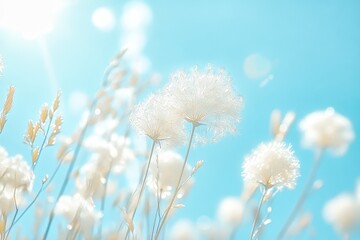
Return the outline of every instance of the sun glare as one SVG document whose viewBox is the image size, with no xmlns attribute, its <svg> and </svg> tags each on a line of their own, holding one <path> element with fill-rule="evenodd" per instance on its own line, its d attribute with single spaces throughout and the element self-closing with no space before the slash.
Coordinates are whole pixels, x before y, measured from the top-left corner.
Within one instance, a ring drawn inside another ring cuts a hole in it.
<svg viewBox="0 0 360 240">
<path fill-rule="evenodd" d="M 34 39 L 52 31 L 55 20 L 61 9 L 63 8 L 64 2 L 63 0 L 54 0 L 50 1 L 46 0 L 0 0 L 0 27 L 20 34 L 27 39 Z"/>
</svg>

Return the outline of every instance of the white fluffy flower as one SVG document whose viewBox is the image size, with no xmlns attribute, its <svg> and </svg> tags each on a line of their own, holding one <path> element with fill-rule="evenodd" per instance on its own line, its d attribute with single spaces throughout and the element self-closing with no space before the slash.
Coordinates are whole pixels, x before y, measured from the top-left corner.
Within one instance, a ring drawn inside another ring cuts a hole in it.
<svg viewBox="0 0 360 240">
<path fill-rule="evenodd" d="M 4 148 L 0 147 L 0 186 L 10 186 L 19 190 L 23 190 L 30 191 L 32 188 L 34 176 L 33 172 L 29 165 L 25 161 L 21 155 L 17 155 L 13 157 L 8 157 L 8 154 Z"/>
<path fill-rule="evenodd" d="M 75 224 L 79 227 L 82 232 L 86 232 L 91 231 L 92 227 L 98 222 L 102 215 L 100 212 L 95 209 L 95 206 L 91 198 L 85 199 L 79 194 L 75 194 L 72 196 L 62 196 L 57 203 L 55 209 L 55 213 L 63 216 L 67 221 L 69 225 Z"/>
<path fill-rule="evenodd" d="M 263 185 L 268 188 L 277 187 L 280 191 L 284 186 L 291 189 L 295 187 L 296 183 L 296 179 L 299 175 L 299 169 L 300 165 L 293 152 L 290 145 L 289 147 L 284 143 L 275 141 L 273 142 L 260 144 L 250 155 L 244 159 L 242 176 L 246 182 L 258 183 Z"/>
<path fill-rule="evenodd" d="M 180 220 L 176 222 L 176 223 L 172 228 L 170 232 L 170 239 L 173 240 L 193 240 L 197 239 L 196 229 L 194 225 L 188 220 L 187 220 L 183 219 L 185 220 Z"/>
<path fill-rule="evenodd" d="M 327 202 L 323 210 L 323 214 L 326 221 L 333 225 L 334 228 L 341 234 L 348 234 L 357 227 L 359 227 L 360 215 L 360 206 L 356 199 L 353 195 L 344 193 L 339 195 Z"/>
<path fill-rule="evenodd" d="M 160 92 L 155 95 L 151 95 L 147 100 L 140 104 L 136 106 L 132 113 L 130 117 L 130 121 L 137 131 L 149 137 L 155 141 L 160 142 L 165 142 L 169 145 L 175 145 L 184 142 L 184 133 L 183 129 L 182 118 L 176 113 L 171 105 L 171 98 L 164 93 Z"/>
<path fill-rule="evenodd" d="M 178 153 L 171 151 L 160 151 L 154 159 L 153 159 L 150 171 L 151 171 L 151 175 L 149 176 L 148 185 L 150 189 L 151 189 L 155 196 L 160 193 L 162 198 L 169 197 L 175 189 L 177 184 L 180 177 L 181 171 L 183 166 L 184 160 Z M 180 190 L 177 196 L 179 198 L 183 197 L 189 190 L 193 183 L 193 179 L 189 179 Z M 182 178 L 182 182 L 186 180 L 190 176 L 192 172 L 192 168 L 187 164 L 186 164 Z"/>
<path fill-rule="evenodd" d="M 215 140 L 228 132 L 233 133 L 236 131 L 236 126 L 239 121 L 239 113 L 242 107 L 243 103 L 242 97 L 238 96 L 235 92 L 232 85 L 230 76 L 223 70 L 215 71 L 209 66 L 205 71 L 200 71 L 195 67 L 188 73 L 184 71 L 176 71 L 171 77 L 171 81 L 166 90 L 174 99 L 174 108 L 176 108 L 184 119 L 195 124 L 205 124 L 212 134 L 212 140 Z"/>
<path fill-rule="evenodd" d="M 335 112 L 333 108 L 329 108 L 324 111 L 317 111 L 309 114 L 300 122 L 299 127 L 303 135 L 303 144 L 307 147 L 318 149 L 322 149 L 327 148 L 333 152 L 338 155 L 344 154 L 348 148 L 349 144 L 353 141 L 354 137 L 354 133 L 351 122 L 345 117 Z"/>
<path fill-rule="evenodd" d="M 227 197 L 223 199 L 222 200 L 218 206 L 217 215 L 219 220 L 223 223 L 232 227 L 234 227 L 238 226 L 241 222 L 243 218 L 244 210 L 244 205 L 240 198 L 236 197 Z"/>
</svg>

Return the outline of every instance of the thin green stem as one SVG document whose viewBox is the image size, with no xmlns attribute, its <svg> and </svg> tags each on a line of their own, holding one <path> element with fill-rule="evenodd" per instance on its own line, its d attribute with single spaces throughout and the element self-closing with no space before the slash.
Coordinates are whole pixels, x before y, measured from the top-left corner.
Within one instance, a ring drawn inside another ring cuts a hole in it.
<svg viewBox="0 0 360 240">
<path fill-rule="evenodd" d="M 169 213 L 174 203 L 178 193 L 181 187 L 181 182 L 182 178 L 187 162 L 194 136 L 195 130 L 197 126 L 195 123 L 192 123 L 192 129 L 190 138 L 186 153 L 184 161 L 180 175 L 176 186 L 175 191 L 170 201 L 170 203 L 166 209 L 162 217 L 159 225 L 156 232 L 155 238 L 156 240 L 159 238 L 161 230 L 162 230 L 167 219 Z"/>
<path fill-rule="evenodd" d="M 320 151 L 316 153 L 316 154 L 312 168 L 309 177 L 308 177 L 304 188 L 295 206 L 292 210 L 284 225 L 279 234 L 277 238 L 279 240 L 283 239 L 286 235 L 288 229 L 294 220 L 298 212 L 302 207 L 305 202 L 306 199 L 310 193 L 317 173 L 319 169 L 322 157 L 322 151 Z"/>
</svg>

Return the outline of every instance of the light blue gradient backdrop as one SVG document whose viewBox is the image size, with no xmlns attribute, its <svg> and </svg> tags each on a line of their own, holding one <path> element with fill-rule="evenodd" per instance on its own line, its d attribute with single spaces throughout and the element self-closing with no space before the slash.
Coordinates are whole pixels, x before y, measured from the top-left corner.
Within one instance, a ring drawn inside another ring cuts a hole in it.
<svg viewBox="0 0 360 240">
<path fill-rule="evenodd" d="M 235 86 L 239 93 L 244 96 L 245 105 L 237 136 L 227 136 L 218 143 L 194 148 L 189 159 L 193 164 L 200 159 L 206 160 L 204 166 L 196 175 L 196 183 L 190 195 L 185 202 L 186 208 L 179 211 L 176 218 L 187 217 L 195 221 L 201 215 L 215 216 L 217 204 L 224 196 L 240 194 L 242 186 L 241 165 L 244 156 L 260 142 L 270 140 L 269 117 L 272 110 L 277 108 L 284 112 L 291 110 L 297 112 L 297 119 L 287 139 L 294 147 L 296 154 L 301 161 L 301 176 L 296 191 L 283 191 L 277 195 L 273 206 L 272 223 L 266 227 L 264 239 L 274 239 L 289 211 L 294 205 L 308 175 L 312 160 L 312 152 L 301 147 L 297 125 L 300 119 L 312 111 L 325 109 L 330 106 L 340 113 L 350 118 L 355 129 L 356 139 L 345 156 L 338 158 L 326 154 L 317 178 L 324 180 L 324 187 L 309 199 L 304 209 L 314 212 L 313 227 L 316 231 L 315 239 L 336 239 L 336 234 L 322 218 L 322 208 L 326 200 L 344 191 L 353 192 L 356 180 L 360 175 L 360 145 L 358 140 L 360 116 L 360 1 L 352 0 L 287 1 L 283 0 L 267 1 L 208 1 L 147 1 L 153 12 L 153 21 L 148 30 L 147 46 L 144 53 L 151 60 L 151 72 L 158 72 L 166 79 L 171 72 L 179 68 L 187 69 L 195 64 L 204 67 L 209 63 L 224 68 L 232 75 Z M 6 132 L 0 136 L 1 145 L 6 147 L 11 154 L 21 153 L 29 158 L 29 151 L 25 145 L 21 145 L 22 135 L 29 119 L 35 119 L 42 103 L 54 99 L 56 88 L 61 88 L 63 93 L 64 133 L 69 134 L 74 128 L 79 117 L 68 111 L 68 98 L 73 91 L 78 90 L 93 94 L 99 86 L 103 70 L 109 60 L 118 49 L 121 36 L 119 24 L 113 31 L 106 33 L 98 31 L 91 23 L 91 14 L 97 7 L 106 6 L 113 8 L 118 21 L 124 3 L 119 1 L 91 1 L 79 0 L 66 8 L 58 20 L 54 30 L 45 40 L 53 68 L 53 74 L 56 78 L 56 86 L 52 86 L 41 48 L 37 41 L 27 41 L 15 34 L 0 29 L 0 52 L 5 62 L 6 68 L 0 79 L 0 92 L 4 99 L 7 86 L 13 84 L 17 89 L 13 111 L 10 113 Z M 259 81 L 248 80 L 243 70 L 244 59 L 253 52 L 263 55 L 271 61 L 274 78 L 263 88 L 259 87 Z M 238 236 L 246 239 L 250 230 L 249 221 L 241 228 Z M 45 161 L 53 161 L 50 153 Z M 302 239 L 309 238 L 303 234 Z"/>
</svg>

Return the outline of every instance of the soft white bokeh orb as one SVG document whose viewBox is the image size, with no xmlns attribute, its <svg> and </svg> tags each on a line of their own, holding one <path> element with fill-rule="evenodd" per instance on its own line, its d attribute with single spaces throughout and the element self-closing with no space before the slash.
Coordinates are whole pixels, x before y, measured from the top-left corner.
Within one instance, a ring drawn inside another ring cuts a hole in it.
<svg viewBox="0 0 360 240">
<path fill-rule="evenodd" d="M 246 57 L 244 62 L 243 67 L 245 73 L 248 78 L 251 79 L 257 80 L 268 76 L 271 71 L 272 67 L 271 63 L 268 59 L 261 55 L 256 53 L 252 53 Z"/>
<path fill-rule="evenodd" d="M 122 28 L 128 31 L 135 31 L 144 28 L 151 23 L 152 19 L 152 12 L 150 8 L 145 2 L 139 1 L 131 1 L 125 5 L 121 19 L 121 24 Z"/>
<path fill-rule="evenodd" d="M 100 30 L 103 31 L 110 31 L 114 28 L 115 24 L 115 19 L 114 14 L 112 10 L 106 7 L 100 7 L 95 10 L 92 15 L 92 21 L 95 27 Z"/>
</svg>

